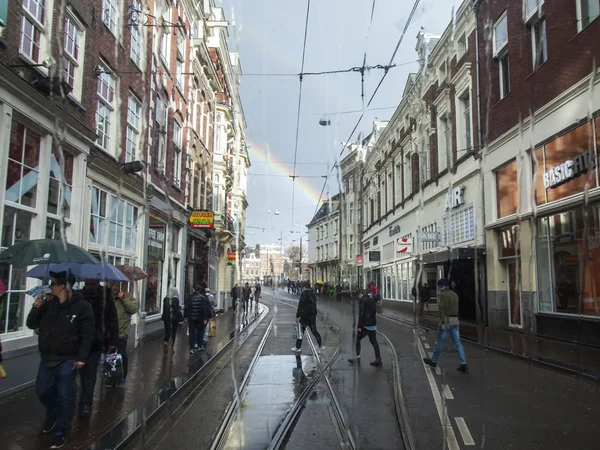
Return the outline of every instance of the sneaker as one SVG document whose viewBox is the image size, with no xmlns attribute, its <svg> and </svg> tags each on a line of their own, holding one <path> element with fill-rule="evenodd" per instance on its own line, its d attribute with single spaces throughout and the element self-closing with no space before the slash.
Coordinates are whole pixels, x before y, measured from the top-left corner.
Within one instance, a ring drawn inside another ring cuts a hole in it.
<svg viewBox="0 0 600 450">
<path fill-rule="evenodd" d="M 80 407 L 79 412 L 79 417 L 82 418 L 86 418 L 90 417 L 91 413 L 91 409 L 89 405 L 84 405 Z"/>
<path fill-rule="evenodd" d="M 462 364 L 456 369 L 461 372 L 466 373 L 469 371 L 467 364 Z"/>
<path fill-rule="evenodd" d="M 45 420 L 44 425 L 42 431 L 45 435 L 51 432 L 54 428 L 56 424 L 56 418 L 54 417 L 49 417 L 47 416 Z"/>
<path fill-rule="evenodd" d="M 53 443 L 50 449 L 57 449 L 61 448 L 65 445 L 66 441 L 66 439 L 65 435 L 61 433 L 58 433 L 54 435 L 53 439 Z"/>
<path fill-rule="evenodd" d="M 382 362 L 380 358 L 379 358 L 369 364 L 372 366 L 377 367 L 381 367 L 383 366 Z"/>
<path fill-rule="evenodd" d="M 195 349 L 191 348 L 193 349 L 190 349 L 189 353 L 192 354 L 196 353 L 195 352 Z"/>
<path fill-rule="evenodd" d="M 348 359 L 349 364 L 360 363 L 360 356 L 359 354 L 356 358 L 352 358 Z"/>
<path fill-rule="evenodd" d="M 293 347 L 291 350 L 292 352 L 299 353 L 301 352 L 301 349 L 299 348 Z"/>
<path fill-rule="evenodd" d="M 434 368 L 437 366 L 436 362 L 434 361 L 430 358 L 424 358 L 423 361 L 426 364 Z"/>
<path fill-rule="evenodd" d="M 205 350 L 205 346 L 203 345 L 199 347 L 197 351 L 198 351 L 200 352 Z"/>
</svg>

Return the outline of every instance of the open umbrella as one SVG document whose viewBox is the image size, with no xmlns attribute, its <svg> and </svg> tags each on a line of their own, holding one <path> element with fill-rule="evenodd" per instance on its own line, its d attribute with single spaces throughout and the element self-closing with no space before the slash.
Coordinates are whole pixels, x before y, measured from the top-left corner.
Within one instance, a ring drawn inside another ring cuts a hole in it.
<svg viewBox="0 0 600 450">
<path fill-rule="evenodd" d="M 135 266 L 131 266 L 119 265 L 120 266 L 115 266 L 118 270 L 122 272 L 130 281 L 137 281 L 141 279 L 147 278 L 150 276 L 140 268 Z"/>
<path fill-rule="evenodd" d="M 97 264 L 101 262 L 98 259 L 81 247 L 71 244 L 65 244 L 60 240 L 45 239 L 41 240 L 31 240 L 20 242 L 8 248 L 0 253 L 0 263 L 11 264 L 16 267 L 25 267 L 30 265 L 73 262 L 74 263 L 82 263 Z"/>
<path fill-rule="evenodd" d="M 323 284 L 325 283 L 321 280 L 317 280 L 316 283 L 317 284 Z"/>
<path fill-rule="evenodd" d="M 89 279 L 104 281 L 119 281 L 126 282 L 130 279 L 126 276 L 114 266 L 108 263 L 92 264 L 83 264 L 68 262 L 69 263 L 47 264 L 40 264 L 24 274 L 28 277 L 42 279 L 50 277 L 49 272 L 51 271 L 55 272 L 68 271 L 76 277 L 78 281 Z"/>
</svg>

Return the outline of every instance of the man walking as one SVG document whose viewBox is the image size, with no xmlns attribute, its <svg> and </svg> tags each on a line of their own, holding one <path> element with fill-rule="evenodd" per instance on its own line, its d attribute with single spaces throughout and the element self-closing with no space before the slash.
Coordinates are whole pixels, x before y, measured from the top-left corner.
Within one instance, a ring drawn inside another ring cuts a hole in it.
<svg viewBox="0 0 600 450">
<path fill-rule="evenodd" d="M 260 283 L 257 282 L 256 286 L 255 287 L 255 301 L 257 307 L 258 305 L 261 294 L 261 287 Z"/>
<path fill-rule="evenodd" d="M 252 291 L 250 287 L 248 282 L 246 282 L 243 289 L 242 290 L 242 294 L 243 308 L 245 312 L 246 312 L 248 308 L 248 304 L 251 296 Z"/>
<path fill-rule="evenodd" d="M 240 290 L 238 284 L 236 283 L 232 289 L 231 293 L 232 301 L 232 305 L 233 311 L 236 311 L 237 303 L 239 298 Z"/>
<path fill-rule="evenodd" d="M 455 292 L 449 289 L 449 281 L 443 278 L 438 281 L 438 286 L 440 290 L 438 301 L 440 316 L 440 323 L 435 348 L 431 358 L 423 358 L 424 363 L 432 367 L 436 367 L 438 359 L 449 333 L 450 334 L 459 354 L 460 360 L 460 364 L 457 370 L 465 373 L 469 371 L 466 361 L 464 349 L 460 340 L 458 315 L 459 307 L 459 297 Z"/>
<path fill-rule="evenodd" d="M 305 281 L 301 284 L 303 290 L 299 302 L 296 315 L 296 323 L 301 324 L 301 333 L 304 335 L 306 328 L 309 327 L 313 335 L 316 338 L 318 347 L 323 351 L 321 337 L 316 327 L 317 308 L 316 304 L 317 300 L 313 291 L 310 287 L 309 281 Z M 296 346 L 292 348 L 292 351 L 297 353 L 301 352 L 302 339 L 300 335 L 296 342 Z"/>
<path fill-rule="evenodd" d="M 131 293 L 122 291 L 120 283 L 116 282 L 112 283 L 111 290 L 117 311 L 118 321 L 118 332 L 119 336 L 117 348 L 122 357 L 123 371 L 123 380 L 117 384 L 124 385 L 128 370 L 128 363 L 127 346 L 131 323 L 131 317 L 138 312 L 138 301 Z M 114 387 L 115 384 L 108 384 L 107 387 Z"/>
<path fill-rule="evenodd" d="M 73 275 L 65 271 L 49 273 L 52 280 L 50 285 L 51 295 L 48 300 L 44 301 L 42 295 L 37 297 L 27 318 L 26 324 L 31 329 L 39 329 L 38 345 L 41 356 L 36 382 L 36 394 L 46 408 L 46 416 L 43 428 L 44 433 L 54 432 L 52 449 L 62 448 L 65 444 L 67 430 L 70 423 L 75 394 L 75 372 L 86 365 L 95 335 L 93 309 L 89 302 L 85 301 L 81 293 L 71 289 L 76 280 Z"/>
<path fill-rule="evenodd" d="M 204 291 L 203 286 L 197 285 L 194 292 L 185 305 L 184 320 L 188 323 L 189 329 L 189 334 L 190 354 L 192 354 L 196 351 L 202 351 L 205 349 L 204 345 L 199 343 L 204 334 L 204 328 L 211 316 L 210 305 Z"/>
<path fill-rule="evenodd" d="M 356 342 L 356 358 L 349 359 L 348 361 L 352 364 L 356 362 L 360 362 L 361 354 L 361 340 L 367 336 L 372 345 L 375 353 L 375 361 L 371 362 L 370 365 L 376 367 L 382 367 L 382 364 L 379 345 L 376 336 L 376 299 L 374 295 L 365 295 L 365 290 L 361 289 L 358 291 L 359 305 L 359 309 Z"/>
<path fill-rule="evenodd" d="M 95 386 L 97 378 L 97 370 L 102 352 L 116 352 L 119 339 L 118 331 L 119 329 L 117 310 L 112 296 L 107 296 L 104 288 L 100 286 L 97 280 L 86 280 L 82 292 L 83 296 L 91 305 L 94 311 L 95 327 L 95 336 L 90 353 L 85 365 L 79 371 L 81 388 L 81 392 L 79 404 L 79 416 L 85 418 L 90 416 Z"/>
</svg>

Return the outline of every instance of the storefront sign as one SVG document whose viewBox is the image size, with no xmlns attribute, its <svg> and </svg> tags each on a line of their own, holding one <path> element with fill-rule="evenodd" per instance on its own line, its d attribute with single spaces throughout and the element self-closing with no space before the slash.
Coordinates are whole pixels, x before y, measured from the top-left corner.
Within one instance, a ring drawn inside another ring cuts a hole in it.
<svg viewBox="0 0 600 450">
<path fill-rule="evenodd" d="M 307 265 L 305 268 L 305 271 L 308 272 L 310 271 L 310 266 Z"/>
<path fill-rule="evenodd" d="M 357 264 L 363 264 L 363 256 L 360 255 L 356 257 L 356 260 Z"/>
<path fill-rule="evenodd" d="M 568 160 L 557 166 L 551 168 L 547 172 L 543 174 L 543 181 L 545 189 L 555 188 L 583 174 L 588 172 L 589 169 L 596 169 L 596 162 L 594 153 L 590 150 L 587 150 L 576 156 L 572 160 Z"/>
<path fill-rule="evenodd" d="M 163 260 L 163 254 L 165 238 L 165 231 L 164 227 L 151 227 L 148 231 L 148 260 Z"/>
<path fill-rule="evenodd" d="M 228 252 L 227 257 L 228 258 L 227 263 L 228 266 L 232 266 L 236 259 L 236 253 L 234 252 Z"/>
<path fill-rule="evenodd" d="M 401 237 L 396 239 L 396 252 L 402 254 L 407 254 L 412 253 L 412 242 L 410 238 L 406 237 Z"/>
<path fill-rule="evenodd" d="M 445 206 L 445 210 L 456 208 L 460 206 L 464 205 L 465 201 L 464 200 L 464 186 L 458 186 L 448 190 L 446 196 Z"/>
<path fill-rule="evenodd" d="M 366 240 L 368 241 L 364 242 L 364 248 L 365 250 L 369 249 L 371 244 L 370 240 Z"/>
<path fill-rule="evenodd" d="M 439 242 L 440 238 L 440 233 L 435 231 L 429 231 L 427 232 L 423 232 L 422 236 L 421 237 L 421 242 L 431 243 L 435 243 Z"/>
<path fill-rule="evenodd" d="M 372 262 L 379 262 L 381 258 L 380 253 L 380 251 L 370 251 L 369 254 L 369 261 Z"/>
<path fill-rule="evenodd" d="M 400 225 L 395 225 L 397 226 L 390 226 L 389 229 L 389 236 L 392 236 L 396 234 L 400 233 L 401 230 Z"/>
<path fill-rule="evenodd" d="M 202 228 L 211 229 L 214 227 L 214 212 L 206 210 L 193 210 L 189 218 L 189 224 L 190 228 L 195 229 L 204 229 Z"/>
</svg>

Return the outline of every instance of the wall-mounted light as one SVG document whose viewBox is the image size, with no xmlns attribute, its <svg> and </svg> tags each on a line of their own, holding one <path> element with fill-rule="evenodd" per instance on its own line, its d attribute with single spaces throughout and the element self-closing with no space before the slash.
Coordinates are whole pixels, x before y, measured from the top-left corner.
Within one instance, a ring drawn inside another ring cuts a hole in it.
<svg viewBox="0 0 600 450">
<path fill-rule="evenodd" d="M 145 168 L 145 164 L 143 162 L 139 161 L 134 161 L 132 162 L 126 163 L 121 166 L 121 169 L 123 173 L 128 174 L 140 172 Z"/>
</svg>

